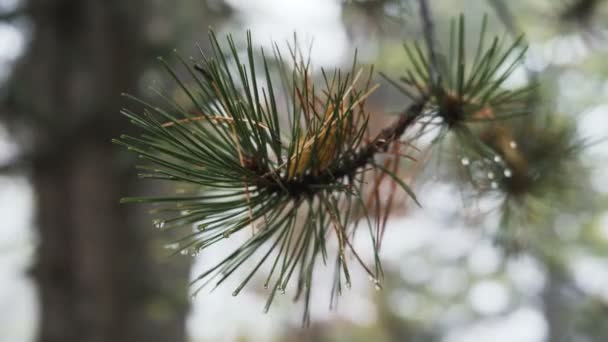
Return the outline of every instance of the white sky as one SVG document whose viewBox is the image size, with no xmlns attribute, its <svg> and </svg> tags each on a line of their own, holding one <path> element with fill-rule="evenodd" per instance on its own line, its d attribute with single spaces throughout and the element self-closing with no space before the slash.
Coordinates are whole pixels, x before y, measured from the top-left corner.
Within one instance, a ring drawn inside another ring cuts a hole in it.
<svg viewBox="0 0 608 342">
<path fill-rule="evenodd" d="M 345 30 L 341 23 L 341 6 L 337 0 L 226 0 L 241 13 L 242 27 L 253 31 L 253 38 L 267 49 L 271 50 L 271 42 L 281 42 L 293 42 L 293 32 L 297 33 L 298 39 L 302 41 L 301 48 L 306 53 L 312 41 L 311 58 L 314 62 L 316 67 L 324 67 L 340 65 L 348 56 L 348 50 L 349 46 Z"/>
</svg>

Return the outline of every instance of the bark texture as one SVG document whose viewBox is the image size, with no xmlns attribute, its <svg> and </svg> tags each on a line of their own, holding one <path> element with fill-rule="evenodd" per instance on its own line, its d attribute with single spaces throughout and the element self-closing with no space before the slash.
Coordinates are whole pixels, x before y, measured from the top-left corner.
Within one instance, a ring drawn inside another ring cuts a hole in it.
<svg viewBox="0 0 608 342">
<path fill-rule="evenodd" d="M 149 220 L 144 225 L 135 211 L 118 203 L 119 198 L 136 191 L 131 183 L 134 179 L 128 158 L 109 140 L 128 129 L 128 121 L 119 115 L 119 109 L 125 104 L 120 92 L 137 93 L 138 82 L 146 62 L 153 59 L 146 51 L 145 24 L 146 0 L 30 0 L 24 5 L 33 28 L 31 42 L 12 78 L 13 102 L 33 136 L 28 162 L 36 198 L 36 223 L 40 243 L 32 273 L 38 285 L 41 315 L 38 340 L 42 342 L 91 341 L 184 341 L 184 320 L 187 309 L 185 292 L 189 269 L 185 261 L 160 262 L 150 244 L 153 231 Z"/>
</svg>

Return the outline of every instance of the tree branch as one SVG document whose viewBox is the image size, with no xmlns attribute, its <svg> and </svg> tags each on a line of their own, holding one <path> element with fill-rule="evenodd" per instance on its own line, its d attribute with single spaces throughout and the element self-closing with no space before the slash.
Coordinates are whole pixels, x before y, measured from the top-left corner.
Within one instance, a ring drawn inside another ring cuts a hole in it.
<svg viewBox="0 0 608 342">
<path fill-rule="evenodd" d="M 29 9 L 25 6 L 20 6 L 16 8 L 6 11 L 4 11 L 0 12 L 0 21 L 10 21 L 14 19 L 18 18 L 27 14 L 28 10 Z"/>
<path fill-rule="evenodd" d="M 501 0 L 489 0 L 490 4 L 493 8 L 499 18 L 505 26 L 511 35 L 515 38 L 519 35 L 521 31 L 518 27 L 515 20 L 513 15 L 509 8 L 505 2 Z"/>
<path fill-rule="evenodd" d="M 263 181 L 259 186 L 272 191 L 283 191 L 287 190 L 290 194 L 297 197 L 305 194 L 312 195 L 320 190 L 316 187 L 311 187 L 311 185 L 319 185 L 335 183 L 336 181 L 345 177 L 351 177 L 360 169 L 368 165 L 375 155 L 379 153 L 384 152 L 388 149 L 389 145 L 397 140 L 404 134 L 406 130 L 416 122 L 426 103 L 426 99 L 413 104 L 400 115 L 398 120 L 391 125 L 384 129 L 368 144 L 350 158 L 336 167 L 325 170 L 318 174 L 307 174 L 297 179 L 289 179 L 285 177 L 277 184 L 277 177 L 276 173 L 266 174 L 262 177 Z"/>
<path fill-rule="evenodd" d="M 434 23 L 432 19 L 432 15 L 427 0 L 419 0 L 420 13 L 423 23 L 422 27 L 424 35 L 429 52 L 431 62 L 429 66 L 429 73 L 434 83 L 438 82 L 439 72 L 439 64 L 437 48 L 437 42 L 434 29 Z"/>
</svg>

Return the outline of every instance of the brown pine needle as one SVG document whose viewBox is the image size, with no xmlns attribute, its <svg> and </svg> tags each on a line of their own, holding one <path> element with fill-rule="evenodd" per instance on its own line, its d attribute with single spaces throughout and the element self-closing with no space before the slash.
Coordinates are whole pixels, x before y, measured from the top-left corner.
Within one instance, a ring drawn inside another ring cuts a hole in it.
<svg viewBox="0 0 608 342">
<path fill-rule="evenodd" d="M 201 115 L 199 116 L 181 119 L 174 122 L 167 122 L 162 124 L 162 127 L 171 127 L 176 124 L 185 124 L 199 121 L 203 121 L 208 120 L 214 122 L 226 122 L 232 124 L 234 123 L 234 119 L 232 117 L 218 116 L 220 115 L 213 116 Z M 256 125 L 260 127 L 266 129 L 270 129 L 262 123 L 256 122 L 250 122 L 251 124 Z"/>
</svg>

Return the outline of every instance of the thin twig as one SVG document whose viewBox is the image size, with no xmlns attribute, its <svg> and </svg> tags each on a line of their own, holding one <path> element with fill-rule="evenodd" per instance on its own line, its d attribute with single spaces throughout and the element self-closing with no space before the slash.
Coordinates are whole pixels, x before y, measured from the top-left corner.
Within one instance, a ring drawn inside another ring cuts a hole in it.
<svg viewBox="0 0 608 342">
<path fill-rule="evenodd" d="M 429 64 L 430 74 L 434 84 L 437 84 L 439 75 L 439 62 L 437 48 L 438 43 L 435 36 L 434 27 L 434 23 L 432 19 L 432 15 L 427 0 L 419 0 L 420 9 L 420 13 L 423 23 L 423 31 L 426 42 L 429 52 L 431 63 Z"/>
<path fill-rule="evenodd" d="M 489 0 L 490 5 L 492 6 L 498 17 L 502 22 L 512 36 L 513 38 L 517 38 L 521 34 L 521 30 L 519 29 L 514 17 L 508 6 L 504 1 L 500 0 Z"/>
<path fill-rule="evenodd" d="M 427 99 L 424 99 L 412 105 L 401 114 L 398 120 L 391 125 L 384 129 L 369 143 L 356 153 L 349 159 L 337 166 L 327 169 L 315 174 L 310 173 L 296 179 L 288 178 L 283 180 L 281 187 L 277 187 L 276 191 L 282 191 L 286 190 L 290 193 L 295 196 L 303 195 L 312 191 L 310 185 L 329 184 L 345 177 L 354 175 L 359 169 L 367 166 L 376 154 L 386 152 L 390 144 L 399 140 L 406 130 L 416 122 L 426 103 Z M 266 175 L 262 177 L 264 184 L 259 185 L 268 188 L 272 188 L 276 182 L 274 175 Z"/>
<path fill-rule="evenodd" d="M 4 22 L 13 20 L 24 16 L 28 14 L 28 10 L 25 6 L 21 6 L 12 10 L 0 12 L 0 21 Z"/>
<path fill-rule="evenodd" d="M 508 6 L 503 0 L 488 0 L 491 6 L 492 6 L 498 17 L 509 32 L 513 39 L 517 39 L 521 36 L 523 36 L 522 31 L 517 22 L 513 13 Z M 529 82 L 533 83 L 537 83 L 538 79 L 538 76 L 536 72 L 532 70 L 524 64 L 523 65 L 525 68 Z M 524 45 L 528 45 L 527 41 L 524 36 L 523 41 Z"/>
</svg>

